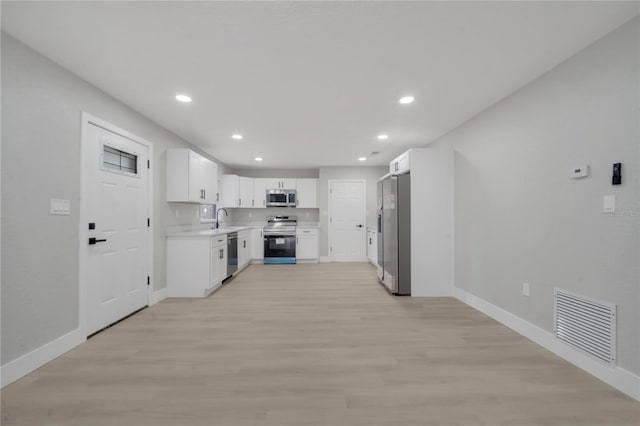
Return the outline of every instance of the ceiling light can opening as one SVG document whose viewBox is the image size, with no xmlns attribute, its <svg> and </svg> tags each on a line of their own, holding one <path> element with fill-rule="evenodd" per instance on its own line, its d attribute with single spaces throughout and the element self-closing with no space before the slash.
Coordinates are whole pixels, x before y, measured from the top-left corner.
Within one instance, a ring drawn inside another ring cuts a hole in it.
<svg viewBox="0 0 640 426">
<path fill-rule="evenodd" d="M 179 101 L 184 103 L 188 103 L 192 102 L 192 98 L 190 96 L 183 94 L 179 94 L 174 98 Z"/>
<path fill-rule="evenodd" d="M 381 134 L 377 136 L 377 139 L 380 140 L 386 140 L 390 137 L 386 134 Z"/>
<path fill-rule="evenodd" d="M 243 138 L 244 137 L 240 134 L 233 134 L 232 137 L 234 140 L 242 140 Z"/>
<path fill-rule="evenodd" d="M 408 95 L 400 98 L 399 101 L 400 104 L 409 104 L 413 102 L 414 102 L 415 98 L 412 96 Z"/>
<path fill-rule="evenodd" d="M 367 160 L 367 157 L 359 157 L 358 160 L 362 162 Z"/>
<path fill-rule="evenodd" d="M 263 160 L 263 158 L 261 157 L 255 157 L 254 160 L 258 162 L 264 161 Z"/>
</svg>

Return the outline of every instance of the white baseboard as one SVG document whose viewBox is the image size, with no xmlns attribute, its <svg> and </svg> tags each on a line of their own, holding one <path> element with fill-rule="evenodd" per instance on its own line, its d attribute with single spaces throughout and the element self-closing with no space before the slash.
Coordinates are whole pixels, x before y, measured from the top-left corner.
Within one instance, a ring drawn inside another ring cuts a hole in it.
<svg viewBox="0 0 640 426">
<path fill-rule="evenodd" d="M 320 256 L 320 263 L 330 263 L 331 261 L 329 256 Z"/>
<path fill-rule="evenodd" d="M 620 367 L 606 365 L 587 356 L 555 338 L 553 334 L 505 310 L 459 288 L 454 287 L 454 297 L 512 329 L 527 338 L 580 368 L 613 387 L 635 399 L 640 401 L 640 377 Z"/>
<path fill-rule="evenodd" d="M 167 298 L 168 294 L 167 288 L 157 290 L 152 293 L 151 298 L 149 301 L 149 306 L 155 305 L 157 303 Z"/>
<path fill-rule="evenodd" d="M 86 341 L 86 337 L 79 328 L 54 340 L 0 367 L 1 386 L 4 387 L 28 374 L 77 346 Z"/>
</svg>

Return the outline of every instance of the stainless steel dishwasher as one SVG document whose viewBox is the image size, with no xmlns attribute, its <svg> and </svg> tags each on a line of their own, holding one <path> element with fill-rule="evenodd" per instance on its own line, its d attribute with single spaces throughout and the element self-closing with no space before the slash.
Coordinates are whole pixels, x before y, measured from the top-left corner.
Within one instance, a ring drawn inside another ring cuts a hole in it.
<svg viewBox="0 0 640 426">
<path fill-rule="evenodd" d="M 227 234 L 228 251 L 227 252 L 227 278 L 233 275 L 237 271 L 238 267 L 238 253 L 237 240 L 238 242 L 237 232 Z"/>
</svg>

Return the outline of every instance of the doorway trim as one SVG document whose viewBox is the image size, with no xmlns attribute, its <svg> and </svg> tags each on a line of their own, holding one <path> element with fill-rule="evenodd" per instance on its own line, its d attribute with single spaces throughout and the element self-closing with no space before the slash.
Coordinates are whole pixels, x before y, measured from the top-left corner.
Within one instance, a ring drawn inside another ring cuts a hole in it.
<svg viewBox="0 0 640 426">
<path fill-rule="evenodd" d="M 332 192 L 332 183 L 362 183 L 364 187 L 363 194 L 362 216 L 363 218 L 363 229 L 365 234 L 365 238 L 362 239 L 362 245 L 363 255 L 362 262 L 367 262 L 366 252 L 366 231 L 367 227 L 366 222 L 366 203 L 367 181 L 364 179 L 328 179 L 328 194 L 327 192 L 328 200 L 328 239 L 328 256 L 329 262 L 334 262 L 332 247 L 332 216 L 331 218 L 332 208 L 331 198 Z"/>
<path fill-rule="evenodd" d="M 87 288 L 88 284 L 86 278 L 88 261 L 85 249 L 88 233 L 87 225 L 88 221 L 86 204 L 88 195 L 90 166 L 84 158 L 85 150 L 88 142 L 89 126 L 94 125 L 147 147 L 150 164 L 154 158 L 152 143 L 136 135 L 84 111 L 81 114 L 80 163 L 80 188 L 79 211 L 79 239 L 78 243 L 79 263 L 79 314 L 78 323 L 81 334 L 85 339 L 87 335 Z M 148 250 L 147 261 L 147 274 L 150 278 L 150 283 L 147 287 L 147 306 L 151 306 L 153 298 L 153 282 L 154 236 L 153 197 L 153 168 L 149 167 L 148 171 L 147 194 L 147 213 L 150 220 L 147 237 Z"/>
</svg>

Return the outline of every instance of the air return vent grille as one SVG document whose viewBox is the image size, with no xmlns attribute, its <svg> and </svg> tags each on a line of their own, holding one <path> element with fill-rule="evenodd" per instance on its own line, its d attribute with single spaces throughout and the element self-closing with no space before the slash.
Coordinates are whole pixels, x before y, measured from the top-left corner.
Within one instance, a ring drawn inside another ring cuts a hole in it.
<svg viewBox="0 0 640 426">
<path fill-rule="evenodd" d="M 616 348 L 616 305 L 584 297 L 559 289 L 555 289 L 554 331 L 557 338 L 594 357 L 609 364 L 615 364 Z"/>
</svg>

